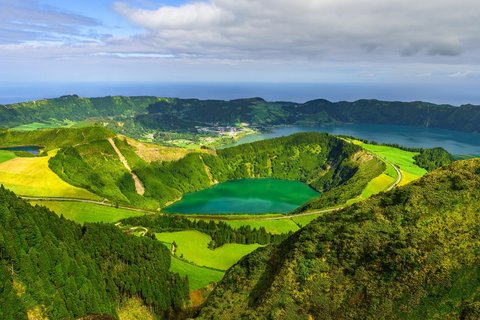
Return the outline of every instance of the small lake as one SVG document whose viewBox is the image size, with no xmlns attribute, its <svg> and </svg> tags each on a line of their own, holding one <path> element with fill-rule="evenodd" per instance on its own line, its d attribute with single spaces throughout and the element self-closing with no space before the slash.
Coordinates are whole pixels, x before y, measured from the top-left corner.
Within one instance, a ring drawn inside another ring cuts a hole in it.
<svg viewBox="0 0 480 320">
<path fill-rule="evenodd" d="M 36 146 L 15 146 L 13 147 L 0 147 L 0 150 L 19 151 L 29 152 L 30 153 L 34 155 L 38 155 L 40 151 L 40 148 Z"/>
<path fill-rule="evenodd" d="M 237 141 L 236 145 L 293 134 L 300 132 L 325 132 L 336 135 L 347 135 L 381 143 L 397 144 L 408 147 L 430 148 L 437 147 L 442 147 L 454 155 L 480 155 L 480 134 L 432 128 L 400 126 L 392 125 L 349 124 L 343 124 L 339 125 L 319 126 L 294 126 L 273 128 L 270 132 L 245 136 Z"/>
<path fill-rule="evenodd" d="M 277 213 L 286 213 L 293 210 L 306 202 L 319 196 L 319 193 L 314 190 L 304 183 L 297 181 L 270 179 L 246 179 L 242 180 L 235 180 L 221 183 L 210 188 L 193 193 L 187 194 L 179 201 L 164 209 L 165 212 L 171 213 L 194 214 L 233 214 L 243 213 L 254 214 Z"/>
</svg>

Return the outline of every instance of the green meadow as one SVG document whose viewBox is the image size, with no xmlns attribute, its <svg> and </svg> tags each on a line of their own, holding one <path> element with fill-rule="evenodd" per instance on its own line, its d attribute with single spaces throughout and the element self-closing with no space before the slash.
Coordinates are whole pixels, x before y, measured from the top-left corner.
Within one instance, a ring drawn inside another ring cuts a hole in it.
<svg viewBox="0 0 480 320">
<path fill-rule="evenodd" d="M 224 276 L 224 272 L 217 270 L 212 269 L 198 266 L 175 257 L 172 257 L 171 262 L 170 271 L 179 273 L 183 277 L 188 275 L 189 283 L 189 287 L 191 291 L 203 288 L 207 286 L 211 283 L 215 283 L 221 280 Z"/>
<path fill-rule="evenodd" d="M 375 154 L 381 158 L 392 163 L 400 169 L 402 173 L 402 179 L 399 185 L 404 185 L 410 182 L 419 178 L 427 173 L 426 170 L 416 165 L 415 162 L 414 156 L 419 153 L 407 151 L 392 147 L 388 146 L 374 145 L 363 143 L 359 143 L 363 148 Z"/>
<path fill-rule="evenodd" d="M 171 243 L 175 241 L 177 245 L 175 255 L 199 266 L 203 266 L 222 270 L 226 270 L 229 268 L 244 256 L 261 246 L 257 244 L 246 245 L 231 243 L 212 250 L 208 246 L 212 237 L 198 231 L 181 231 L 178 232 L 155 233 L 157 239 L 165 243 Z"/>
<path fill-rule="evenodd" d="M 16 157 L 16 156 L 13 152 L 6 150 L 0 150 L 0 163 L 2 163 L 12 159 Z"/>
<path fill-rule="evenodd" d="M 81 224 L 95 222 L 114 223 L 120 220 L 131 217 L 144 215 L 144 213 L 118 208 L 90 203 L 74 202 L 52 201 L 32 201 L 32 205 L 38 205 L 47 207 L 59 215 L 62 215 L 66 218 Z"/>
<path fill-rule="evenodd" d="M 57 120 L 53 121 L 53 120 L 49 122 L 34 122 L 27 124 L 17 126 L 12 128 L 13 130 L 22 131 L 29 131 L 41 129 L 58 128 L 65 128 L 72 127 L 75 123 L 75 122 L 67 120 L 66 120 L 62 122 Z"/>
</svg>

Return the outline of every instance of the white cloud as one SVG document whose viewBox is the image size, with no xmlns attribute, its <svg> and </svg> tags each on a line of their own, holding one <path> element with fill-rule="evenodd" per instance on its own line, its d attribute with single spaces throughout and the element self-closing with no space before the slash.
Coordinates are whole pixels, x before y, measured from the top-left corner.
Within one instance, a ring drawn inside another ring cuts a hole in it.
<svg viewBox="0 0 480 320">
<path fill-rule="evenodd" d="M 98 52 L 91 55 L 93 56 L 108 57 L 129 58 L 148 58 L 157 59 L 174 58 L 175 56 L 171 54 L 146 53 L 140 52 Z"/>
<path fill-rule="evenodd" d="M 178 6 L 163 6 L 154 10 L 134 8 L 122 3 L 115 4 L 115 10 L 137 26 L 144 28 L 152 45 L 165 50 L 208 56 L 255 59 L 268 58 L 282 58 L 335 59 L 341 57 L 349 59 L 363 59 L 371 55 L 414 56 L 431 56 L 448 57 L 457 56 L 469 50 L 478 50 L 480 41 L 480 2 L 476 0 L 460 0 L 453 2 L 449 0 L 423 1 L 411 0 L 263 0 L 211 0 L 194 2 Z"/>
</svg>

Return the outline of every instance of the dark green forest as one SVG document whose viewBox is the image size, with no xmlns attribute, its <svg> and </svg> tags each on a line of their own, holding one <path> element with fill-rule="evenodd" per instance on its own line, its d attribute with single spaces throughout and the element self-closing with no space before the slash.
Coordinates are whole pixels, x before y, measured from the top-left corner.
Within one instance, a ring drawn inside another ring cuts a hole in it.
<svg viewBox="0 0 480 320">
<path fill-rule="evenodd" d="M 19 198 L 11 192 L 0 186 L 0 319 L 27 319 L 27 312 L 39 306 L 45 315 L 52 319 L 73 319 L 88 315 L 107 315 L 116 317 L 116 311 L 124 299 L 137 296 L 161 318 L 181 318 L 181 312 L 188 303 L 188 280 L 170 272 L 170 254 L 167 248 L 158 242 L 147 237 L 128 236 L 115 226 L 103 224 L 86 224 L 82 226 L 58 216 L 44 207 L 34 207 Z"/>
<path fill-rule="evenodd" d="M 480 160 L 460 161 L 429 174 L 412 184 L 375 196 L 368 200 L 334 213 L 323 215 L 278 245 L 261 248 L 246 257 L 228 271 L 221 283 L 217 286 L 200 312 L 199 318 L 207 319 L 355 319 L 478 319 L 480 312 L 480 187 Z"/>
<path fill-rule="evenodd" d="M 438 168 L 451 164 L 454 160 L 453 156 L 446 151 L 445 149 L 441 148 L 432 148 L 430 149 L 425 149 L 419 150 L 420 154 L 414 157 L 415 161 L 417 165 L 424 168 L 428 171 L 432 171 Z"/>
<path fill-rule="evenodd" d="M 456 107 L 449 105 L 440 105 L 424 102 L 394 102 L 374 100 L 367 100 L 332 102 L 322 99 L 314 100 L 301 104 L 289 102 L 268 102 L 260 98 L 226 101 L 218 100 L 174 99 L 156 102 L 148 107 L 149 115 L 137 115 L 137 121 L 150 128 L 157 129 L 163 129 L 163 119 L 168 119 L 179 124 L 178 129 L 191 130 L 197 125 L 214 124 L 232 125 L 238 122 L 247 122 L 255 126 L 306 124 L 312 125 L 338 123 L 390 124 L 441 128 L 471 132 L 480 132 L 480 107 L 471 105 Z"/>
</svg>

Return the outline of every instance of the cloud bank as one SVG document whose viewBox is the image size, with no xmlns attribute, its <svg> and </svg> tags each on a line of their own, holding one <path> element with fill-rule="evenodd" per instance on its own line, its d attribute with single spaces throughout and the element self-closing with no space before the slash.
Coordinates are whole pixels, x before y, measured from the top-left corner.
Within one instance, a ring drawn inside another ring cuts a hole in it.
<svg viewBox="0 0 480 320">
<path fill-rule="evenodd" d="M 480 2 L 476 0 L 269 0 L 196 0 L 176 5 L 157 5 L 151 1 L 128 1 L 111 3 L 107 0 L 98 1 L 112 6 L 106 9 L 115 19 L 96 19 L 53 6 L 44 5 L 50 0 L 28 0 L 22 1 L 0 0 L 0 81 L 23 81 L 32 79 L 44 81 L 148 81 L 253 82 L 392 83 L 443 83 L 445 87 L 480 81 Z M 116 19 L 120 20 L 121 28 L 111 24 Z M 63 8 L 70 8 L 66 1 Z"/>
<path fill-rule="evenodd" d="M 453 2 L 449 0 L 423 1 L 413 0 L 275 0 L 211 0 L 193 2 L 178 6 L 164 6 L 151 10 L 131 7 L 125 3 L 116 3 L 114 9 L 134 24 L 147 30 L 144 36 L 160 49 L 183 53 L 192 53 L 201 56 L 253 59 L 273 57 L 289 59 L 293 57 L 331 59 L 339 58 L 360 59 L 373 55 L 455 57 L 469 50 L 477 50 L 480 42 L 480 3 L 476 0 L 461 0 Z"/>
</svg>

